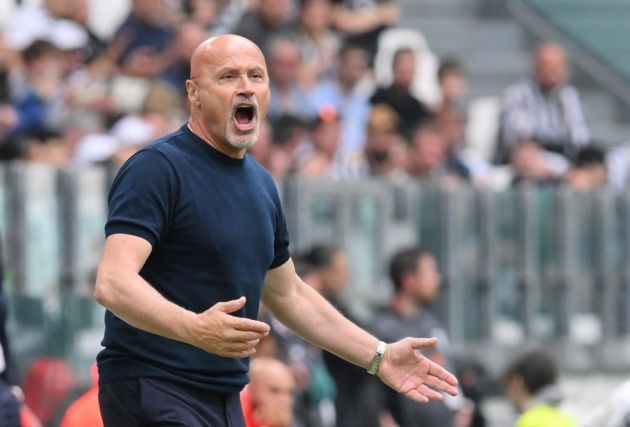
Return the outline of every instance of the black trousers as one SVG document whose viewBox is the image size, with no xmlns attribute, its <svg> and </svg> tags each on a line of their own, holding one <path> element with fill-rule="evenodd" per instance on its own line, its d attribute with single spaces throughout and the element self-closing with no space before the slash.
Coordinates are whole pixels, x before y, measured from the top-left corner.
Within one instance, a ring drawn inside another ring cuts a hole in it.
<svg viewBox="0 0 630 427">
<path fill-rule="evenodd" d="M 196 389 L 192 387 L 151 378 L 138 378 L 101 385 L 99 391 L 99 401 L 101 413 L 105 427 L 241 427 L 245 427 L 239 394 L 224 396 Z"/>
</svg>

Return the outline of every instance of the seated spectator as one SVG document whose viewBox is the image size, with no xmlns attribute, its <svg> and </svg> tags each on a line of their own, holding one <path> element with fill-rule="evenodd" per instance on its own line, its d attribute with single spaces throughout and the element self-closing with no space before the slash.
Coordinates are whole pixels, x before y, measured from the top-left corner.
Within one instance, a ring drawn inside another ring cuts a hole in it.
<svg viewBox="0 0 630 427">
<path fill-rule="evenodd" d="M 371 65 L 377 50 L 379 36 L 383 30 L 396 24 L 398 20 L 400 12 L 400 8 L 396 0 L 333 0 L 335 5 L 333 12 L 333 26 L 337 30 L 345 37 L 346 43 L 363 47 L 369 52 L 369 62 Z"/>
<path fill-rule="evenodd" d="M 309 99 L 316 110 L 325 105 L 332 105 L 339 111 L 345 112 L 341 118 L 342 134 L 340 150 L 345 153 L 360 152 L 364 146 L 366 126 L 370 110 L 369 98 L 373 90 L 373 84 L 370 74 L 368 53 L 363 47 L 352 45 L 345 45 L 339 52 L 338 67 L 334 77 L 322 81 L 309 92 Z"/>
<path fill-rule="evenodd" d="M 399 121 L 398 115 L 388 105 L 378 104 L 372 108 L 367 127 L 367 134 L 364 149 L 356 154 L 344 157 L 344 168 L 348 170 L 344 175 L 348 177 L 364 178 L 379 176 L 393 178 L 399 178 L 405 176 L 404 168 L 407 155 L 407 144 L 398 131 Z"/>
<path fill-rule="evenodd" d="M 277 359 L 265 358 L 255 358 L 251 361 L 249 373 L 250 382 L 241 393 L 241 399 L 246 427 L 291 427 L 294 419 L 293 411 L 295 382 L 292 373 L 286 365 Z"/>
<path fill-rule="evenodd" d="M 207 31 L 200 22 L 192 20 L 188 20 L 180 23 L 177 27 L 175 37 L 169 52 L 168 64 L 160 76 L 161 79 L 169 83 L 180 93 L 182 97 L 186 96 L 185 82 L 190 76 L 190 60 L 192 53 L 196 46 L 207 38 Z"/>
<path fill-rule="evenodd" d="M 182 0 L 182 10 L 186 18 L 184 19 L 199 24 L 208 33 L 213 27 L 220 12 L 219 0 Z"/>
<path fill-rule="evenodd" d="M 392 63 L 393 81 L 392 85 L 386 88 L 380 86 L 370 99 L 372 105 L 382 103 L 391 106 L 401 119 L 401 131 L 405 136 L 409 136 L 413 129 L 431 119 L 432 114 L 427 107 L 411 94 L 411 87 L 415 78 L 416 68 L 416 60 L 414 51 L 409 48 L 401 48 L 394 54 Z"/>
<path fill-rule="evenodd" d="M 174 11 L 165 0 L 133 0 L 130 13 L 116 32 L 110 45 L 105 54 L 110 60 L 116 64 L 124 74 L 138 77 L 151 78 L 162 72 L 167 63 L 166 53 L 175 35 L 171 20 Z"/>
<path fill-rule="evenodd" d="M 536 139 L 545 150 L 555 152 L 572 159 L 579 149 L 589 142 L 590 135 L 577 90 L 568 84 L 568 66 L 565 52 L 560 46 L 553 44 L 545 44 L 536 49 L 533 78 L 510 87 L 505 91 L 500 119 L 500 127 L 499 144 L 494 158 L 498 162 L 506 162 L 512 150 L 518 142 L 529 139 Z"/>
<path fill-rule="evenodd" d="M 581 149 L 577 154 L 575 160 L 565 177 L 565 181 L 568 187 L 578 191 L 590 191 L 607 185 L 608 181 L 608 174 L 605 154 L 602 149 L 592 146 Z"/>
<path fill-rule="evenodd" d="M 332 7 L 331 0 L 300 0 L 298 27 L 296 35 L 296 40 L 302 55 L 302 68 L 300 74 L 302 83 L 305 87 L 310 88 L 323 79 L 332 77 L 335 65 L 338 59 L 338 53 L 340 45 L 340 38 L 331 28 Z"/>
<path fill-rule="evenodd" d="M 24 67 L 13 81 L 11 93 L 11 103 L 16 115 L 12 126 L 5 131 L 5 136 L 9 137 L 23 135 L 33 130 L 44 128 L 61 131 L 67 111 L 63 89 L 64 65 L 58 49 L 49 41 L 38 39 L 21 51 Z"/>
<path fill-rule="evenodd" d="M 443 60 L 438 69 L 438 84 L 440 89 L 441 99 L 441 103 L 437 110 L 438 114 L 440 110 L 449 109 L 454 109 L 461 112 L 462 105 L 460 105 L 464 94 L 467 88 L 467 82 L 462 69 L 459 63 L 451 59 Z"/>
<path fill-rule="evenodd" d="M 272 152 L 270 162 L 270 171 L 275 178 L 280 179 L 295 173 L 295 161 L 298 148 L 306 144 L 309 137 L 309 125 L 296 116 L 290 115 L 283 115 L 271 122 L 273 137 L 271 147 Z"/>
<path fill-rule="evenodd" d="M 521 355 L 511 362 L 505 371 L 503 378 L 506 395 L 520 413 L 515 427 L 572 427 L 576 425 L 573 418 L 558 408 L 562 400 L 562 396 L 557 387 L 558 371 L 556 363 L 548 354 L 538 351 L 533 351 Z"/>
<path fill-rule="evenodd" d="M 552 152 L 545 151 L 537 141 L 532 139 L 528 139 L 519 143 L 511 150 L 510 157 L 510 164 L 513 170 L 513 184 L 517 184 L 523 182 L 530 182 L 540 184 L 556 184 L 566 172 L 568 168 L 568 163 L 564 157 Z"/>
<path fill-rule="evenodd" d="M 343 178 L 343 167 L 341 159 L 338 155 L 338 149 L 340 142 L 340 121 L 339 114 L 335 108 L 331 106 L 321 108 L 310 133 L 310 141 L 301 147 L 296 155 L 296 171 L 298 175 L 312 177 Z"/>
<path fill-rule="evenodd" d="M 311 121 L 315 116 L 307 95 L 307 91 L 299 79 L 300 68 L 302 64 L 301 54 L 299 48 L 295 42 L 289 39 L 276 39 L 270 44 L 268 61 L 271 96 L 268 114 L 268 118 L 273 121 L 282 115 L 297 115 L 301 120 Z"/>
<path fill-rule="evenodd" d="M 292 5 L 292 0 L 266 0 L 258 2 L 254 8 L 244 13 L 241 18 L 239 23 L 235 26 L 233 32 L 249 39 L 258 45 L 267 57 L 272 53 L 271 45 L 274 40 L 280 38 L 288 38 L 295 31 L 295 24 Z"/>
<path fill-rule="evenodd" d="M 414 178 L 429 179 L 439 182 L 445 179 L 450 179 L 457 176 L 448 168 L 447 159 L 448 148 L 446 141 L 435 124 L 430 123 L 423 126 L 418 127 L 412 135 L 411 144 L 408 154 L 406 171 L 408 175 Z"/>
</svg>

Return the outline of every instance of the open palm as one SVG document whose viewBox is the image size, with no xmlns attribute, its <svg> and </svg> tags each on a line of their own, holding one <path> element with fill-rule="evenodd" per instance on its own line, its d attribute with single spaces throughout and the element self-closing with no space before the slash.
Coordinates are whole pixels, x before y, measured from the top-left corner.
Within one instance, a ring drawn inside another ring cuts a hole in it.
<svg viewBox="0 0 630 427">
<path fill-rule="evenodd" d="M 405 338 L 394 343 L 388 344 L 385 354 L 378 372 L 379 376 L 383 382 L 393 389 L 418 402 L 425 403 L 431 400 L 440 400 L 443 396 L 439 391 L 445 392 L 454 396 L 457 395 L 457 380 L 452 374 L 439 365 L 420 354 L 419 350 L 434 346 L 437 342 L 437 338 Z"/>
</svg>

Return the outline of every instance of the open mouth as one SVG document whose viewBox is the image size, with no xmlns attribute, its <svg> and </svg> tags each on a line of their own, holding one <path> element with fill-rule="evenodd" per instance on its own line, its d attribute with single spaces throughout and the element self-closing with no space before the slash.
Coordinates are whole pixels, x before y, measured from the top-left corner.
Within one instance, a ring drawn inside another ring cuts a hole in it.
<svg viewBox="0 0 630 427">
<path fill-rule="evenodd" d="M 234 118 L 236 125 L 238 129 L 244 131 L 251 130 L 255 124 L 256 110 L 255 106 L 246 104 L 241 104 L 235 107 L 234 114 Z"/>
</svg>

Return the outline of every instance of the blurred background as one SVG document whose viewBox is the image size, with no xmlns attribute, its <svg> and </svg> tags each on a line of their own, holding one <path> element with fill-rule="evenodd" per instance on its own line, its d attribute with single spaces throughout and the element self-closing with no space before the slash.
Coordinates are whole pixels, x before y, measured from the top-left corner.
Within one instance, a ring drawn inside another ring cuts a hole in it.
<svg viewBox="0 0 630 427">
<path fill-rule="evenodd" d="M 276 178 L 290 228 L 292 252 L 306 275 L 323 267 L 311 250 L 318 245 L 334 246 L 347 257 L 342 271 L 332 271 L 343 282 L 334 297 L 357 322 L 378 329 L 381 310 L 395 297 L 388 271 L 390 259 L 400 248 L 419 245 L 434 256 L 442 285 L 430 309 L 449 337 L 449 347 L 465 373 L 474 373 L 467 396 L 488 426 L 512 426 L 517 415 L 504 391 L 502 376 L 510 360 L 527 349 L 544 348 L 558 364 L 565 405 L 584 426 L 628 426 L 612 419 L 610 398 L 630 374 L 630 161 L 630 1 L 615 0 L 0 0 L 0 224 L 8 336 L 17 371 L 12 381 L 22 388 L 27 404 L 45 426 L 58 426 L 68 404 L 90 385 L 90 368 L 100 347 L 104 311 L 91 297 L 107 211 L 107 191 L 118 167 L 145 144 L 185 123 L 187 116 L 186 81 L 190 54 L 196 45 L 212 35 L 237 32 L 255 41 L 265 52 L 273 92 L 269 116 L 251 153 Z M 309 348 L 286 355 L 273 353 L 294 366 L 303 408 L 294 421 L 306 426 L 335 426 L 335 379 L 331 372 L 316 375 Z M 315 380 L 328 377 L 329 387 Z"/>
</svg>

